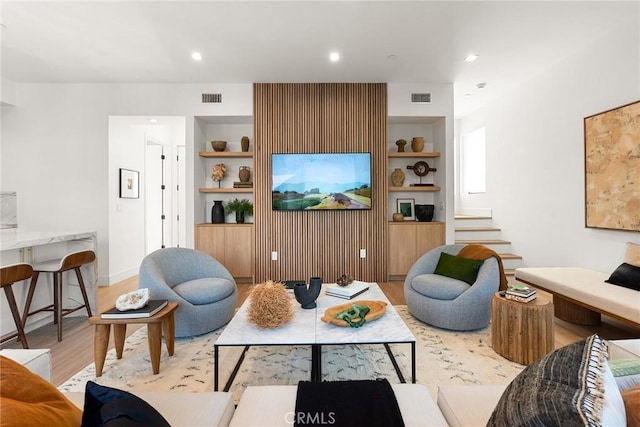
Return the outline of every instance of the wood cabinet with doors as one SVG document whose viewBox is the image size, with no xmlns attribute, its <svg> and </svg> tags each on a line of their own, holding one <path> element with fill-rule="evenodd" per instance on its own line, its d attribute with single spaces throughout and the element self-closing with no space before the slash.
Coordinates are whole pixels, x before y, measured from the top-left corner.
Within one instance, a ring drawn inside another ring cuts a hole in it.
<svg viewBox="0 0 640 427">
<path fill-rule="evenodd" d="M 445 222 L 424 222 L 406 221 L 404 222 L 388 222 L 389 228 L 388 232 L 389 240 L 388 252 L 389 250 L 388 280 L 392 281 L 397 280 L 403 280 L 411 267 L 421 256 L 430 250 L 445 243 Z"/>
<path fill-rule="evenodd" d="M 253 283 L 254 277 L 254 237 L 253 224 L 196 224 L 195 248 L 208 254 L 220 261 L 230 272 L 237 282 L 248 283 Z"/>
</svg>

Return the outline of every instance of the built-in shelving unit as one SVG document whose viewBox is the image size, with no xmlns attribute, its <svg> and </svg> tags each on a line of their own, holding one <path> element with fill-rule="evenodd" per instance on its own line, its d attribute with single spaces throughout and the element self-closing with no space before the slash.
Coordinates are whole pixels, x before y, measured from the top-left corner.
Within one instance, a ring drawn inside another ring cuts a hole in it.
<svg viewBox="0 0 640 427">
<path fill-rule="evenodd" d="M 443 187 L 445 180 L 444 161 L 441 161 L 441 153 L 445 148 L 445 117 L 396 117 L 390 116 L 388 122 L 387 161 L 387 193 L 388 219 L 397 209 L 397 199 L 414 199 L 415 204 L 434 204 L 434 220 L 430 222 L 407 221 L 401 222 L 388 222 L 389 253 L 388 258 L 388 280 L 402 280 L 415 261 L 423 254 L 429 250 L 445 243 L 445 223 L 441 221 L 445 216 L 442 208 L 444 200 Z M 406 168 L 422 160 L 437 171 L 429 171 L 421 180 L 413 171 Z M 391 185 L 391 174 L 396 169 L 401 169 L 405 176 L 404 185 L 399 187 Z M 417 136 L 423 137 L 425 142 L 423 151 L 417 152 L 411 151 L 411 139 Z M 399 138 L 407 141 L 404 152 L 398 152 L 396 142 Z M 419 186 L 414 184 L 431 184 Z"/>
<path fill-rule="evenodd" d="M 234 188 L 234 182 L 240 181 L 238 174 L 240 167 L 247 166 L 251 169 L 251 182 L 254 176 L 253 127 L 253 116 L 196 116 L 194 126 L 194 146 L 199 155 L 194 159 L 195 185 L 199 190 L 200 197 L 195 198 L 195 247 L 219 260 L 231 273 L 237 281 L 253 282 L 254 263 L 255 233 L 251 216 L 245 224 L 235 224 L 235 215 L 228 215 L 224 224 L 211 224 L 211 208 L 215 200 L 222 200 L 223 204 L 235 198 L 246 198 L 253 201 L 254 188 Z M 224 179 L 218 183 L 211 178 L 213 165 L 224 162 L 227 170 Z M 209 143 L 214 140 L 227 140 L 227 151 L 213 151 Z M 241 139 L 244 135 L 250 138 L 250 147 L 248 152 L 241 151 Z"/>
</svg>

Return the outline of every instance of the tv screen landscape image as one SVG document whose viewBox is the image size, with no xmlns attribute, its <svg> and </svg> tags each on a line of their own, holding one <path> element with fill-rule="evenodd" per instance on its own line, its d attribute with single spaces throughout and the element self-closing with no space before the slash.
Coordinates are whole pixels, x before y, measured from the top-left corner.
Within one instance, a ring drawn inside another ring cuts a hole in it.
<svg viewBox="0 0 640 427">
<path fill-rule="evenodd" d="M 326 153 L 288 154 L 272 154 L 272 209 L 286 211 L 315 210 L 356 210 L 371 209 L 371 158 L 370 153 Z"/>
</svg>

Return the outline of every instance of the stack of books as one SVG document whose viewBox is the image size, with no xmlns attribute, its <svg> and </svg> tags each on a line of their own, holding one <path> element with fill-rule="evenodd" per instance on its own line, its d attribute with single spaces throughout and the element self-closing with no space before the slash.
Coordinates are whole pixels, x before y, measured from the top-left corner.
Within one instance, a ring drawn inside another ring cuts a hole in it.
<svg viewBox="0 0 640 427">
<path fill-rule="evenodd" d="M 149 300 L 147 304 L 144 307 L 137 309 L 121 311 L 116 308 L 113 308 L 105 312 L 101 316 L 102 319 L 121 319 L 144 318 L 148 318 L 153 316 L 161 310 L 168 304 L 168 300 Z"/>
<path fill-rule="evenodd" d="M 528 286 L 515 285 L 509 287 L 506 292 L 505 298 L 508 299 L 524 303 L 530 302 L 536 298 L 536 290 Z"/>
<path fill-rule="evenodd" d="M 351 299 L 369 289 L 369 283 L 365 282 L 357 281 L 353 281 L 352 283 L 346 286 L 341 286 L 335 283 L 328 284 L 326 288 L 326 295 L 332 296 L 345 299 Z"/>
<path fill-rule="evenodd" d="M 233 184 L 233 188 L 253 188 L 253 182 L 234 182 Z"/>
</svg>

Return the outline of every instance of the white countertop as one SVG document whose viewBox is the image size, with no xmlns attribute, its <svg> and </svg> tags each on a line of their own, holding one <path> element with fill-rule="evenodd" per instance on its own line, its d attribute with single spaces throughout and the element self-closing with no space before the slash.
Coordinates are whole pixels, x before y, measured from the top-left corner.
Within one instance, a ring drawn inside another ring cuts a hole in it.
<svg viewBox="0 0 640 427">
<path fill-rule="evenodd" d="M 12 229 L 4 229 L 0 230 L 0 251 L 11 250 L 34 246 L 74 240 L 89 239 L 96 239 L 96 232 L 92 231 L 37 231 L 25 230 L 18 228 Z"/>
</svg>

